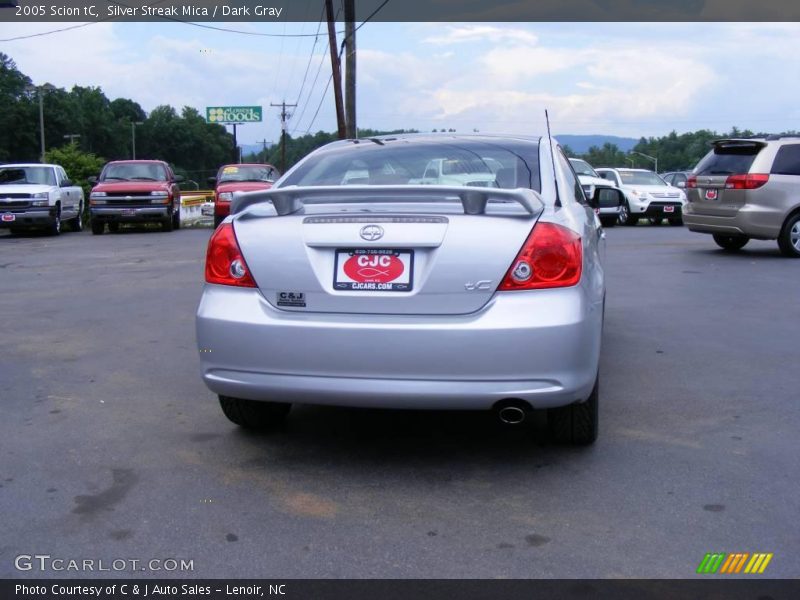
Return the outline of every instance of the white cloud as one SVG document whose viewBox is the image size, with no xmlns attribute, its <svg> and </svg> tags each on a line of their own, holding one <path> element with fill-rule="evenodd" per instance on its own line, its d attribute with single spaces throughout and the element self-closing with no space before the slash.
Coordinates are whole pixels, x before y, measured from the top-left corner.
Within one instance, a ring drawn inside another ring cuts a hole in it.
<svg viewBox="0 0 800 600">
<path fill-rule="evenodd" d="M 520 42 L 534 44 L 538 41 L 534 34 L 522 29 L 484 25 L 465 25 L 463 26 L 445 26 L 445 32 L 437 35 L 430 36 L 422 40 L 425 43 L 440 45 L 445 45 L 469 42 L 487 42 L 491 43 L 504 42 Z"/>
</svg>

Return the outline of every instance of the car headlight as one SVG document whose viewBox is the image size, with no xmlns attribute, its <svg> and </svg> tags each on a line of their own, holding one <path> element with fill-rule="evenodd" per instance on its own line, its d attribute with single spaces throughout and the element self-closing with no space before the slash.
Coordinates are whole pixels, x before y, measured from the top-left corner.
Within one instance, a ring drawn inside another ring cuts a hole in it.
<svg viewBox="0 0 800 600">
<path fill-rule="evenodd" d="M 630 191 L 633 195 L 633 196 L 641 200 L 643 200 L 647 198 L 647 192 L 634 189 Z"/>
<path fill-rule="evenodd" d="M 168 196 L 168 192 L 161 190 L 163 191 L 151 191 L 150 194 L 152 196 Z"/>
<path fill-rule="evenodd" d="M 233 193 L 231 192 L 224 192 L 219 194 L 218 198 L 220 201 L 227 202 L 231 202 L 233 198 Z"/>
<path fill-rule="evenodd" d="M 90 199 L 100 198 L 104 198 L 107 196 L 106 192 L 98 191 L 100 192 L 91 192 L 90 195 Z"/>
</svg>

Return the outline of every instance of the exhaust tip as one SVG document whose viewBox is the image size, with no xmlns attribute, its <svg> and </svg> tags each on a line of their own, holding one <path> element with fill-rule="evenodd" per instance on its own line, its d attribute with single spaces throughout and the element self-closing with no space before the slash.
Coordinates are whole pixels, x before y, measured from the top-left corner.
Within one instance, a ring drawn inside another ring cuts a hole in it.
<svg viewBox="0 0 800 600">
<path fill-rule="evenodd" d="M 518 406 L 505 406 L 498 411 L 498 416 L 501 422 L 510 425 L 516 425 L 522 423 L 526 417 L 526 411 Z"/>
</svg>

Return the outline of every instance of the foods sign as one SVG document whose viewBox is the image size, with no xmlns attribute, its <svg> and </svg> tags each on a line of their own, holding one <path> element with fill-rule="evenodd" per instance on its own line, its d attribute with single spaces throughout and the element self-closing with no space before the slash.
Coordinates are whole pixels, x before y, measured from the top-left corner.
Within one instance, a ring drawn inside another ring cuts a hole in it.
<svg viewBox="0 0 800 600">
<path fill-rule="evenodd" d="M 221 124 L 230 123 L 250 123 L 262 121 L 262 106 L 229 106 L 225 107 L 206 107 L 206 118 L 209 123 L 217 123 Z"/>
</svg>

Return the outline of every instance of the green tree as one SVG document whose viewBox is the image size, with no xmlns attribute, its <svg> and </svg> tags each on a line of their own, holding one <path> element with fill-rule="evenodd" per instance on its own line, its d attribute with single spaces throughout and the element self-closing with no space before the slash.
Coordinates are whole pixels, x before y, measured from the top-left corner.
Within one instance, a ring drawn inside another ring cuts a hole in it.
<svg viewBox="0 0 800 600">
<path fill-rule="evenodd" d="M 45 158 L 48 163 L 57 164 L 63 167 L 74 183 L 82 187 L 87 200 L 92 186 L 88 183 L 88 177 L 98 175 L 106 160 L 91 153 L 83 152 L 75 142 L 70 144 L 57 148 L 52 148 L 45 153 Z"/>
</svg>

